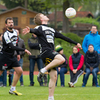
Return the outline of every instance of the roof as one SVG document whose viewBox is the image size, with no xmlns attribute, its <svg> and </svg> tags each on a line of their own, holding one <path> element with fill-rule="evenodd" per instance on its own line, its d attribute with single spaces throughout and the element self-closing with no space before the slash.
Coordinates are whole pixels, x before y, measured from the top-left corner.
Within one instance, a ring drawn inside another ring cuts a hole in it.
<svg viewBox="0 0 100 100">
<path fill-rule="evenodd" d="M 91 15 L 92 19 L 94 17 L 93 14 L 89 11 L 77 11 L 76 16 L 77 17 L 90 17 Z"/>
<path fill-rule="evenodd" d="M 7 10 L 6 6 L 0 4 L 0 9 L 4 9 Z"/>
<path fill-rule="evenodd" d="M 20 9 L 26 10 L 33 13 L 39 13 L 34 11 L 33 11 L 20 6 L 13 8 L 4 12 L 0 13 L 0 15 L 10 12 L 15 10 Z"/>
<path fill-rule="evenodd" d="M 92 17 L 93 18 L 94 17 L 92 13 L 89 11 L 77 11 L 75 18 L 76 17 Z M 57 19 L 58 23 L 60 21 L 62 21 L 63 17 L 63 11 L 57 11 Z M 54 21 L 54 12 L 48 15 L 48 16 L 50 20 L 50 21 Z"/>
</svg>

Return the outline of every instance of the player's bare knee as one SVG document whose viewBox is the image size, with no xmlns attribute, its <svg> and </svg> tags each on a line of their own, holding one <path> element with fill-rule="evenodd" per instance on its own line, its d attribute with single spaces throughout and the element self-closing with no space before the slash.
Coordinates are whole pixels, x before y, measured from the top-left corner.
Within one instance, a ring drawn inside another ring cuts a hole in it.
<svg viewBox="0 0 100 100">
<path fill-rule="evenodd" d="M 65 62 L 65 58 L 61 58 L 60 60 L 60 64 L 63 64 Z"/>
</svg>

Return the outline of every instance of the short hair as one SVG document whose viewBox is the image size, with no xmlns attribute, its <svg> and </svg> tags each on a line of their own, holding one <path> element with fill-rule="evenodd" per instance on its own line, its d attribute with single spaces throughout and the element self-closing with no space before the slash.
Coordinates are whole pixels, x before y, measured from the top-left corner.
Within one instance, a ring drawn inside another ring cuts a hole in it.
<svg viewBox="0 0 100 100">
<path fill-rule="evenodd" d="M 95 25 L 92 25 L 91 28 L 91 30 L 93 26 L 96 26 L 94 27 L 99 28 Z"/>
<path fill-rule="evenodd" d="M 41 25 L 42 24 L 40 19 L 40 15 L 43 13 L 38 13 L 34 18 L 34 23 L 38 25 Z"/>
<path fill-rule="evenodd" d="M 89 44 L 88 47 L 91 46 L 95 47 L 92 45 L 94 44 Z"/>
<path fill-rule="evenodd" d="M 13 20 L 13 18 L 11 17 L 7 17 L 5 21 L 5 23 L 6 25 L 8 20 Z"/>
</svg>

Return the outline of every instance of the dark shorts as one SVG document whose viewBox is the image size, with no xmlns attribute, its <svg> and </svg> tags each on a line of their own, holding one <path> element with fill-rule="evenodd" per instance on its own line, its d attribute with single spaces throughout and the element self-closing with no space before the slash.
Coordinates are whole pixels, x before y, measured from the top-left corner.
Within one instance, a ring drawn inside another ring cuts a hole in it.
<svg viewBox="0 0 100 100">
<path fill-rule="evenodd" d="M 5 70 L 12 69 L 14 67 L 20 67 L 20 66 L 18 62 L 16 57 L 14 56 L 10 56 L 6 54 L 1 54 L 0 52 L 0 70 Z"/>
<path fill-rule="evenodd" d="M 48 65 L 54 58 L 58 53 L 58 52 L 51 50 L 45 50 L 41 55 L 41 57 L 45 65 Z M 51 68 L 55 70 L 57 69 L 55 68 Z M 49 71 L 50 73 L 50 70 Z"/>
</svg>

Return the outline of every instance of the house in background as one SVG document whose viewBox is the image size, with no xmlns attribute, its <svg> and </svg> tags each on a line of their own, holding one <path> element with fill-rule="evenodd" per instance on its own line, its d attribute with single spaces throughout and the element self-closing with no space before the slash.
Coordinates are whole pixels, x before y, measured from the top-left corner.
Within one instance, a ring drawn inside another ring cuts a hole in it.
<svg viewBox="0 0 100 100">
<path fill-rule="evenodd" d="M 6 6 L 0 4 L 0 13 L 1 13 L 7 10 Z"/>
<path fill-rule="evenodd" d="M 19 6 L 19 7 L 14 8 L 1 13 L 0 14 L 0 33 L 2 33 L 6 30 L 5 23 L 5 19 L 8 17 L 12 17 L 14 21 L 14 28 L 19 30 L 21 33 L 21 30 L 27 26 L 31 27 L 29 28 L 34 28 L 36 26 L 33 21 L 34 17 L 37 13 L 37 12 L 29 10 L 25 8 Z"/>
</svg>

